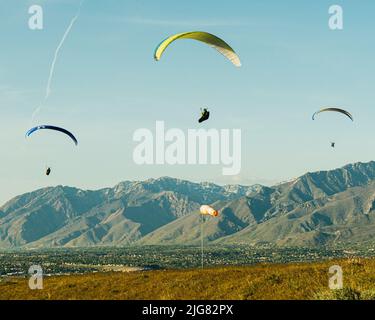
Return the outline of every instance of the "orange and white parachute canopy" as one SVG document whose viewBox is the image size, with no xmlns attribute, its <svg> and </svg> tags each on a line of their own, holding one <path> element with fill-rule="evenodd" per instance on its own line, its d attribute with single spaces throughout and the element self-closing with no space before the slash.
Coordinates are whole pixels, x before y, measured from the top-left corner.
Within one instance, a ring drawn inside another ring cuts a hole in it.
<svg viewBox="0 0 375 320">
<path fill-rule="evenodd" d="M 214 217 L 217 217 L 219 215 L 218 211 L 211 207 L 207 205 L 202 205 L 200 208 L 200 213 L 203 215 L 210 215 Z"/>
</svg>

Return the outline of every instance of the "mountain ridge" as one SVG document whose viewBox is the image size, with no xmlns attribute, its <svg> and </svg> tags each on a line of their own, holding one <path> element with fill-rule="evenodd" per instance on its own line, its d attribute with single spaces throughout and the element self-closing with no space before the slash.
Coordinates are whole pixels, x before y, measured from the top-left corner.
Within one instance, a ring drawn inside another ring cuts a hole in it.
<svg viewBox="0 0 375 320">
<path fill-rule="evenodd" d="M 239 185 L 219 185 L 207 182 L 198 183 L 185 180 L 166 177 L 141 181 L 123 181 L 110 188 L 104 188 L 96 190 L 83 190 L 67 186 L 45 187 L 13 198 L 0 207 L 0 248 L 30 248 L 108 246 L 171 244 L 176 245 L 197 244 L 201 241 L 202 219 L 198 211 L 201 204 L 210 204 L 220 210 L 220 216 L 216 218 L 205 218 L 203 225 L 204 239 L 207 243 L 228 244 L 249 244 L 268 243 L 278 245 L 300 245 L 313 246 L 328 245 L 358 241 L 373 241 L 375 237 L 375 192 L 375 161 L 365 163 L 354 163 L 332 170 L 309 172 L 291 181 L 269 187 L 260 185 L 247 186 Z"/>
</svg>

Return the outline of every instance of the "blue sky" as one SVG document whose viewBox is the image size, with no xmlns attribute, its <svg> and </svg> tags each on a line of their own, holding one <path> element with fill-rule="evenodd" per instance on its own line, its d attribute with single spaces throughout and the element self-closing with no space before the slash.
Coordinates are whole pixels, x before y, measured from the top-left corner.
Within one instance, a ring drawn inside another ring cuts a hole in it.
<svg viewBox="0 0 375 320">
<path fill-rule="evenodd" d="M 371 0 L 353 1 L 262 0 L 256 1 L 183 1 L 157 0 L 153 1 L 87 0 L 60 53 L 55 70 L 50 98 L 37 115 L 33 124 L 46 123 L 60 125 L 74 132 L 80 141 L 78 149 L 62 135 L 41 133 L 28 140 L 23 137 L 30 125 L 32 112 L 43 101 L 50 65 L 57 45 L 78 8 L 79 0 L 0 0 L 0 112 L 1 134 L 0 203 L 16 195 L 42 187 L 60 184 L 92 189 L 114 185 L 123 180 L 143 179 L 165 175 L 198 181 L 204 180 L 222 183 L 272 183 L 292 178 L 309 171 L 334 168 L 352 162 L 373 160 L 375 148 L 373 120 L 375 116 L 375 72 L 373 32 L 375 28 L 375 2 Z M 242 128 L 242 170 L 240 176 L 221 176 L 221 166 L 139 166 L 133 163 L 132 154 L 135 145 L 131 135 L 138 128 L 154 128 L 156 120 L 163 120 L 168 128 L 198 128 L 197 119 L 201 106 L 209 106 L 212 116 L 205 128 Z M 210 48 L 186 39 L 173 44 L 158 63 L 153 60 L 154 49 L 161 40 L 172 34 L 192 30 L 208 31 L 225 39 L 240 56 L 243 65 L 239 70 Z M 312 113 L 324 105 L 342 106 L 351 111 L 356 121 L 352 123 L 339 115 L 328 114 L 315 121 L 310 120 Z M 37 3 L 44 8 L 44 30 L 34 32 L 28 28 L 28 7 Z M 344 30 L 334 32 L 328 28 L 328 7 L 334 4 L 342 5 L 344 12 Z M 47 178 L 44 174 L 45 165 L 53 166 L 53 174 Z M 333 150 L 328 143 L 333 140 L 338 146 Z"/>
</svg>

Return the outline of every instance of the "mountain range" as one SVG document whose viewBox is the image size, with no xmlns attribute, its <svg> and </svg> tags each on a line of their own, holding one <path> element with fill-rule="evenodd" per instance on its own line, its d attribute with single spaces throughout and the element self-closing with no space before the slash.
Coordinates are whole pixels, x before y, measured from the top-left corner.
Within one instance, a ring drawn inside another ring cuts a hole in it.
<svg viewBox="0 0 375 320">
<path fill-rule="evenodd" d="M 63 186 L 49 187 L 15 197 L 0 207 L 0 248 L 35 248 L 145 245 L 194 245 L 200 243 L 202 234 L 206 243 L 255 245 L 264 243 L 282 246 L 320 246 L 353 243 L 364 243 L 375 242 L 375 161 L 367 163 L 355 163 L 333 170 L 308 173 L 291 181 L 270 187 L 258 185 L 249 186 L 233 185 L 220 186 L 212 183 L 197 183 L 166 177 L 141 181 L 124 181 L 114 187 L 92 191 Z M 203 217 L 198 213 L 201 204 L 209 204 L 219 210 L 219 217 Z"/>
</svg>

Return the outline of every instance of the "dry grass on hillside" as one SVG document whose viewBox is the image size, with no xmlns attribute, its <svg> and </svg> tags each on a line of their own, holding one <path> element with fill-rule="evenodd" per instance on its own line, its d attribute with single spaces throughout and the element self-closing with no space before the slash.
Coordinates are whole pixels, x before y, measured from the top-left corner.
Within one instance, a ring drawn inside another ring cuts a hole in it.
<svg viewBox="0 0 375 320">
<path fill-rule="evenodd" d="M 269 264 L 244 267 L 224 267 L 207 269 L 130 272 L 131 273 L 98 273 L 81 275 L 44 277 L 44 290 L 30 290 L 28 286 L 28 279 L 20 278 L 11 278 L 0 283 L 0 299 L 136 299 L 217 299 L 221 300 L 240 299 L 375 299 L 375 260 L 360 260 L 345 260 L 314 263 L 275 265 Z M 340 265 L 344 272 L 344 289 L 333 291 L 328 289 L 329 267 L 335 264 Z"/>
</svg>

